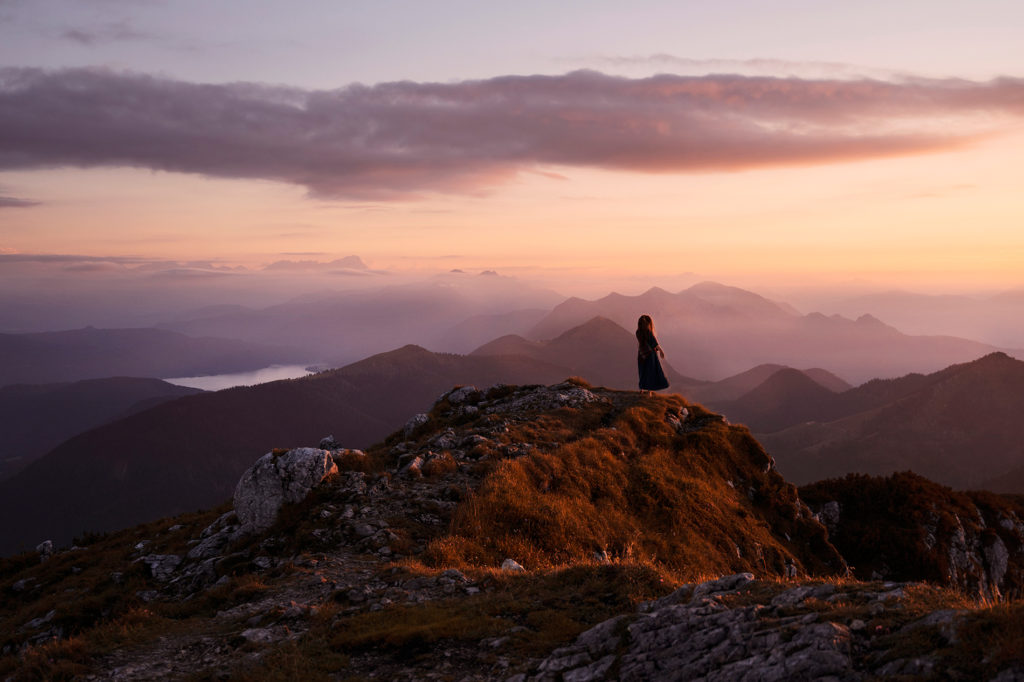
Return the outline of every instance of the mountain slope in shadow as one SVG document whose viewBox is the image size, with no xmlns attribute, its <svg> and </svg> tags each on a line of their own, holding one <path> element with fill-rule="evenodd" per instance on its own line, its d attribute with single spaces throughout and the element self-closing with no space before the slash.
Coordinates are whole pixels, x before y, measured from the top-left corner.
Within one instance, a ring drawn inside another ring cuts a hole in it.
<svg viewBox="0 0 1024 682">
<path fill-rule="evenodd" d="M 0 387 L 0 463 L 0 480 L 4 479 L 74 435 L 113 420 L 175 398 L 200 393 L 198 389 L 173 385 L 157 379 L 115 377 L 57 384 L 22 384 Z"/>
<path fill-rule="evenodd" d="M 799 485 L 852 472 L 881 475 L 909 469 L 939 483 L 961 489 L 986 485 L 989 481 L 1021 467 L 1024 460 L 1024 422 L 1019 418 L 1024 406 L 1024 363 L 998 352 L 971 362 L 955 365 L 928 375 L 911 375 L 898 379 L 873 381 L 832 397 L 821 395 L 821 405 L 805 405 L 802 422 L 774 433 L 761 433 L 757 436 L 775 456 L 781 472 Z M 833 411 L 835 415 L 830 421 L 812 421 L 814 413 Z"/>
<path fill-rule="evenodd" d="M 174 332 L 155 329 L 96 329 L 90 327 L 76 330 L 21 334 L 0 334 L 0 386 L 19 383 L 43 384 L 122 376 L 163 378 L 227 373 L 257 369 L 271 365 L 308 361 L 308 356 L 286 347 L 263 346 L 239 340 L 220 338 L 195 338 Z"/>
<path fill-rule="evenodd" d="M 756 433 L 771 433 L 802 422 L 813 420 L 817 421 L 833 419 L 841 415 L 841 409 L 836 402 L 837 394 L 819 383 L 802 371 L 790 368 L 782 368 L 775 372 L 758 386 L 737 399 L 728 401 L 709 401 L 708 405 L 729 416 L 730 420 L 743 423 Z"/>
</svg>

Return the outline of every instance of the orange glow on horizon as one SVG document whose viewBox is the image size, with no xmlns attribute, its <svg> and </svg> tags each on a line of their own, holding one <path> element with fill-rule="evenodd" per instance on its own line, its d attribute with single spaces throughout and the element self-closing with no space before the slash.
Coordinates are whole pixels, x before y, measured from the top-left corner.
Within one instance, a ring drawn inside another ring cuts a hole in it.
<svg viewBox="0 0 1024 682">
<path fill-rule="evenodd" d="M 574 276 L 584 279 L 666 278 L 689 272 L 708 278 L 823 281 L 862 278 L 910 285 L 914 282 L 971 286 L 1021 286 L 1024 257 L 1024 199 L 1014 178 L 1024 147 L 1024 134 L 1017 133 L 951 152 L 863 162 L 725 173 L 679 174 L 626 173 L 554 167 L 523 174 L 485 196 L 440 196 L 409 202 L 329 202 L 308 198 L 300 187 L 264 181 L 227 180 L 125 169 L 94 171 L 71 170 L 4 174 L 0 179 L 5 187 L 17 187 L 19 196 L 54 197 L 35 207 L 5 210 L 0 228 L 0 249 L 29 253 L 71 253 L 96 256 L 137 255 L 184 260 L 214 259 L 257 267 L 299 252 L 322 261 L 356 253 L 374 267 L 397 271 L 441 271 L 460 266 L 554 275 L 571 285 Z"/>
</svg>

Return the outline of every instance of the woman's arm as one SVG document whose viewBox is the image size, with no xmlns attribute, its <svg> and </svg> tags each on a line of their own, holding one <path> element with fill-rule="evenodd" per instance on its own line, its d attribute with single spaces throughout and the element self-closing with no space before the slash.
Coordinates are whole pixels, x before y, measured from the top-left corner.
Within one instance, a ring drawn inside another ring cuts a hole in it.
<svg viewBox="0 0 1024 682">
<path fill-rule="evenodd" d="M 665 355 L 656 338 L 651 334 L 650 339 L 654 351 L 658 353 L 663 360 Z"/>
</svg>

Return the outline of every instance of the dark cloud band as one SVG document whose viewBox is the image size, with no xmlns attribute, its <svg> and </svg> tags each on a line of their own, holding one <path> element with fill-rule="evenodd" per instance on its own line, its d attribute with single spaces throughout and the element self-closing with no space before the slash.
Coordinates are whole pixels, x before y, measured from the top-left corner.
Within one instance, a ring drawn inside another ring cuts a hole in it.
<svg viewBox="0 0 1024 682">
<path fill-rule="evenodd" d="M 423 192 L 477 192 L 516 173 L 554 165 L 652 172 L 731 170 L 774 165 L 818 163 L 940 150 L 969 141 L 978 129 L 940 129 L 930 123 L 943 118 L 1024 114 L 1024 80 L 1007 78 L 986 82 L 923 80 L 899 82 L 725 76 L 624 78 L 583 71 L 557 76 L 510 76 L 445 84 L 401 82 L 318 91 L 250 84 L 207 85 L 101 70 L 0 69 L 0 170 L 60 167 L 128 166 L 237 178 L 263 178 L 304 185 L 315 196 L 362 199 L 403 197 Z"/>
<path fill-rule="evenodd" d="M 39 205 L 38 202 L 12 197 L 0 195 L 0 208 L 25 208 Z"/>
</svg>

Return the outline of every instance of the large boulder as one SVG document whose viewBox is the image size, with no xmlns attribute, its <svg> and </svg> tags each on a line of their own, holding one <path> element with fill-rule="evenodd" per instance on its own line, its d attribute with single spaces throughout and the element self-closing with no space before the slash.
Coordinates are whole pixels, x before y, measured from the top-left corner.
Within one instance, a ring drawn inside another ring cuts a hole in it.
<svg viewBox="0 0 1024 682">
<path fill-rule="evenodd" d="M 316 448 L 296 448 L 283 453 L 277 452 L 267 453 L 243 474 L 236 487 L 234 495 L 234 509 L 245 531 L 260 532 L 273 525 L 282 504 L 299 502 L 326 477 L 338 471 L 329 451 Z"/>
</svg>

